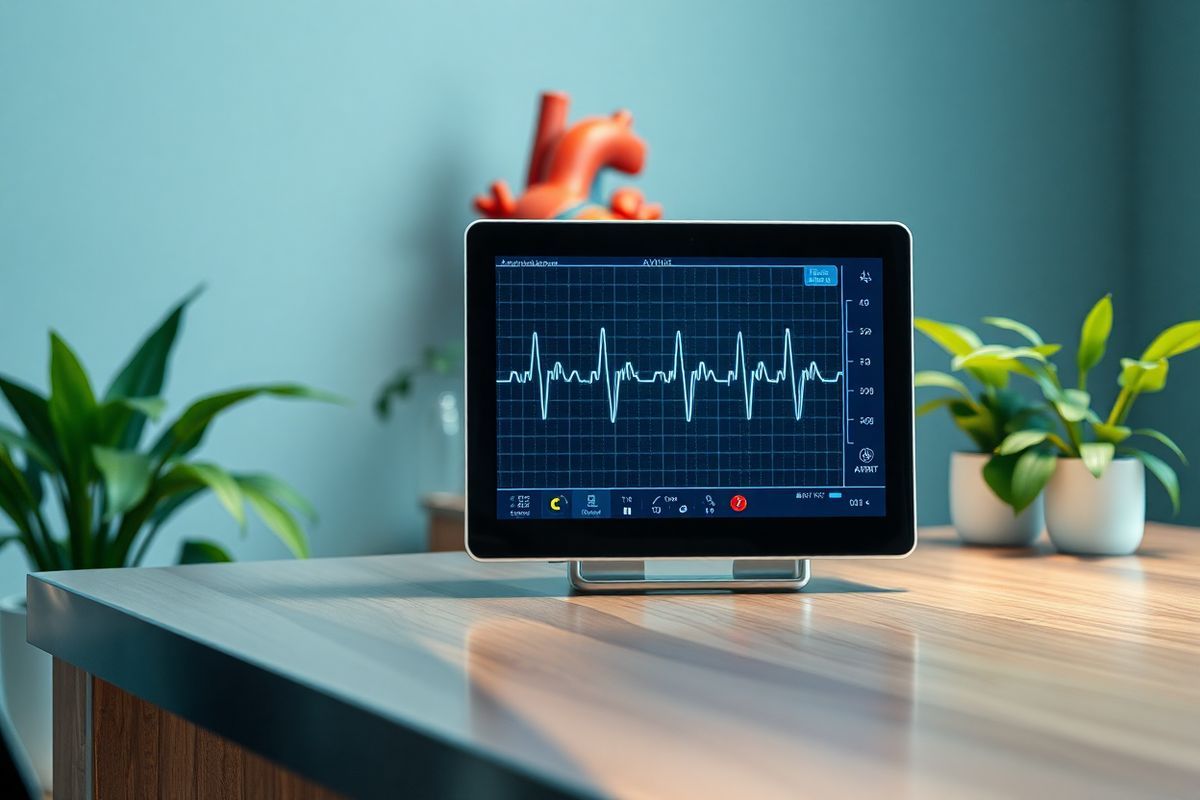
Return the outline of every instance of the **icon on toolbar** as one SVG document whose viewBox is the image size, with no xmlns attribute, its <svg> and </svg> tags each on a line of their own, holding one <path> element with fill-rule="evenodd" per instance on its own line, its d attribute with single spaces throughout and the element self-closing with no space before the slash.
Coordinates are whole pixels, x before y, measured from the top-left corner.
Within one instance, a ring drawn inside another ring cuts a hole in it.
<svg viewBox="0 0 1200 800">
<path fill-rule="evenodd" d="M 733 511 L 737 512 L 741 512 L 745 510 L 747 506 L 747 499 L 742 495 L 738 494 L 733 496 L 730 501 L 730 506 Z"/>
<path fill-rule="evenodd" d="M 569 501 L 565 495 L 558 495 L 550 498 L 548 505 L 550 511 L 558 513 L 566 512 Z"/>
<path fill-rule="evenodd" d="M 870 463 L 874 458 L 874 451 L 870 448 L 862 448 L 859 453 L 859 460 L 864 463 Z"/>
</svg>

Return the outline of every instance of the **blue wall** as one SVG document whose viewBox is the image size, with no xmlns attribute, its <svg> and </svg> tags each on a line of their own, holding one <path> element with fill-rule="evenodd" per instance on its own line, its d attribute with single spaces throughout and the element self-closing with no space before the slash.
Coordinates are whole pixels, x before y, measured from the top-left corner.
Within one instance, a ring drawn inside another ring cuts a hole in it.
<svg viewBox="0 0 1200 800">
<path fill-rule="evenodd" d="M 430 341 L 453 337 L 461 324 L 460 244 L 471 197 L 498 176 L 517 183 L 524 171 L 537 91 L 565 89 L 574 97 L 573 117 L 629 107 L 652 149 L 641 186 L 675 218 L 900 218 L 916 232 L 916 305 L 923 314 L 968 321 L 990 312 L 1034 320 L 1054 337 L 1069 337 L 1091 301 L 1106 289 L 1126 293 L 1133 247 L 1131 9 L 1123 2 L 982 2 L 574 3 L 558 2 L 437 4 L 287 2 L 178 4 L 4 3 L 0 16 L 0 370 L 44 385 L 45 330 L 58 327 L 105 380 L 144 329 L 174 300 L 201 281 L 209 287 L 187 322 L 168 396 L 175 405 L 204 390 L 254 380 L 293 377 L 343 392 L 357 401 L 353 410 L 264 403 L 229 416 L 212 433 L 205 454 L 232 467 L 275 469 L 311 496 L 324 514 L 313 543 L 317 555 L 413 549 L 420 537 L 413 452 L 424 407 L 381 427 L 369 413 L 369 399 L 387 373 Z M 960 441 L 942 419 L 920 425 L 921 519 L 944 521 L 947 451 Z M 265 535 L 239 540 L 214 503 L 207 501 L 182 516 L 169 534 L 206 534 L 230 541 L 242 557 L 278 557 L 285 552 Z M 12 551 L 0 557 L 0 590 L 19 589 L 20 561 Z M 152 553 L 159 562 L 171 558 L 175 538 Z"/>
<path fill-rule="evenodd" d="M 1129 355 L 1136 355 L 1166 325 L 1180 320 L 1200 318 L 1200 254 L 1196 247 L 1195 231 L 1200 210 L 1200 39 L 1200 4 L 1191 0 L 1151 0 L 1138 6 L 1135 40 L 1137 79 L 1135 92 L 1136 144 L 1136 189 L 1135 256 L 1130 266 L 1135 277 L 1133 301 L 1137 335 Z M 1160 428 L 1173 436 L 1195 461 L 1200 458 L 1200 426 L 1195 423 L 1200 392 L 1200 353 L 1194 352 L 1172 362 L 1166 392 L 1141 398 L 1132 416 L 1135 422 Z M 1200 468 L 1180 470 L 1184 507 L 1177 521 L 1200 525 Z M 1170 505 L 1164 493 L 1155 488 L 1150 491 L 1150 514 L 1160 519 L 1171 519 Z"/>
</svg>

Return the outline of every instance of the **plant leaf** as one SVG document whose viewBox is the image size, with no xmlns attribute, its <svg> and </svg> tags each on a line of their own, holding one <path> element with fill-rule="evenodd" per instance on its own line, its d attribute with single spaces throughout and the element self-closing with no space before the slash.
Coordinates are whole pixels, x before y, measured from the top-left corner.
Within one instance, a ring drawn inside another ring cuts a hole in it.
<svg viewBox="0 0 1200 800">
<path fill-rule="evenodd" d="M 1157 361 L 1140 361 L 1127 358 L 1122 358 L 1121 362 L 1122 370 L 1118 380 L 1119 385 L 1128 388 L 1132 394 L 1159 392 L 1164 388 L 1169 368 L 1169 363 L 1165 358 Z"/>
<path fill-rule="evenodd" d="M 151 460 L 147 455 L 98 446 L 92 448 L 94 462 L 104 481 L 106 497 L 106 521 L 117 515 L 122 514 L 142 500 L 150 487 L 153 474 L 153 468 Z"/>
<path fill-rule="evenodd" d="M 80 481 L 85 481 L 90 469 L 90 449 L 93 418 L 96 410 L 96 401 L 87 375 L 74 352 L 57 334 L 51 332 L 51 343 L 49 415 L 63 459 L 63 473 Z"/>
<path fill-rule="evenodd" d="M 1093 307 L 1086 316 L 1081 329 L 1079 348 L 1077 354 L 1077 365 L 1080 373 L 1085 374 L 1102 360 L 1111 330 L 1113 317 L 1111 294 L 1106 294 Z"/>
<path fill-rule="evenodd" d="M 316 510 L 309 500 L 293 487 L 281 479 L 269 474 L 259 473 L 235 474 L 235 478 L 243 488 L 248 485 L 279 502 L 296 510 L 311 522 L 315 522 L 318 517 Z"/>
<path fill-rule="evenodd" d="M 31 389 L 8 378 L 0 377 L 0 389 L 16 416 L 24 426 L 29 439 L 40 445 L 57 465 L 58 453 L 54 429 L 50 419 L 49 408 L 47 399 Z"/>
<path fill-rule="evenodd" d="M 914 374 L 914 386 L 920 388 L 944 388 L 956 392 L 964 397 L 969 402 L 974 404 L 975 400 L 966 386 L 961 380 L 947 373 L 936 371 L 919 371 Z"/>
<path fill-rule="evenodd" d="M 204 287 L 197 287 L 177 304 L 162 321 L 157 328 L 146 337 L 114 379 L 105 393 L 105 399 L 155 397 L 161 393 L 165 382 L 170 357 L 186 308 L 202 291 Z M 118 435 L 113 444 L 119 449 L 128 450 L 136 447 L 142 434 L 147 417 L 151 415 L 135 406 L 130 406 L 123 411 L 114 423 Z"/>
<path fill-rule="evenodd" d="M 270 530 L 280 539 L 297 558 L 306 558 L 309 553 L 307 538 L 301 526 L 284 506 L 252 482 L 241 483 L 241 488 L 247 500 Z"/>
<path fill-rule="evenodd" d="M 985 324 L 1017 333 L 1028 341 L 1033 345 L 1040 346 L 1045 344 L 1041 336 L 1031 327 L 1025 324 L 1006 317 L 989 316 L 982 319 Z"/>
<path fill-rule="evenodd" d="M 1141 461 L 1150 472 L 1156 477 L 1166 490 L 1172 503 L 1174 513 L 1178 514 L 1181 507 L 1179 482 L 1175 471 L 1165 462 L 1148 452 L 1130 449 L 1126 452 Z"/>
<path fill-rule="evenodd" d="M 223 563 L 232 562 L 233 558 L 225 548 L 213 542 L 205 540 L 185 540 L 182 545 L 178 560 L 178 564 Z"/>
<path fill-rule="evenodd" d="M 1006 504 L 1013 506 L 1013 496 L 1012 485 L 1013 473 L 1017 460 L 1017 456 L 994 456 L 984 465 L 982 473 L 985 481 L 1000 500 Z"/>
<path fill-rule="evenodd" d="M 1100 478 L 1114 456 L 1116 446 L 1110 442 L 1088 442 L 1080 445 L 1080 457 L 1086 467 L 1096 478 Z"/>
<path fill-rule="evenodd" d="M 996 450 L 997 455 L 1011 455 L 1019 453 L 1028 448 L 1041 443 L 1047 439 L 1049 432 L 1042 430 L 1023 430 L 1010 434 L 1004 439 Z"/>
<path fill-rule="evenodd" d="M 1119 444 L 1129 437 L 1133 432 L 1129 427 L 1118 425 L 1109 425 L 1105 423 L 1098 423 L 1092 425 L 1097 437 L 1103 441 Z"/>
<path fill-rule="evenodd" d="M 246 522 L 243 491 L 236 480 L 224 469 L 214 464 L 201 462 L 177 463 L 165 477 L 170 480 L 192 480 L 209 488 L 223 506 L 243 530 Z"/>
<path fill-rule="evenodd" d="M 32 496 L 25 483 L 24 477 L 13 461 L 9 452 L 4 446 L 0 444 L 0 508 L 23 534 L 29 534 L 31 530 L 29 519 L 34 505 Z"/>
<path fill-rule="evenodd" d="M 23 451 L 28 459 L 32 459 L 41 465 L 45 470 L 55 472 L 56 468 L 49 453 L 34 441 L 22 435 L 4 427 L 0 427 L 0 445 Z"/>
<path fill-rule="evenodd" d="M 125 450 L 134 449 L 140 436 L 140 428 L 146 419 L 157 420 L 166 408 L 166 402 L 160 397 L 119 397 L 103 401 L 97 408 L 95 425 L 97 442 L 103 445 Z M 130 439 L 128 433 L 135 420 L 139 421 L 137 439 Z"/>
<path fill-rule="evenodd" d="M 233 406 L 253 398 L 264 395 L 286 398 L 312 399 L 330 402 L 341 402 L 340 398 L 325 392 L 294 384 L 267 384 L 246 387 L 210 395 L 193 402 L 173 424 L 162 433 L 152 450 L 154 456 L 163 460 L 184 455 L 195 449 L 202 441 L 208 427 L 216 416 Z"/>
<path fill-rule="evenodd" d="M 1019 456 L 1013 470 L 1012 487 L 1012 505 L 1017 512 L 1024 510 L 1037 498 L 1053 474 L 1057 465 L 1057 459 L 1054 454 L 1035 449 L 1028 449 Z"/>
<path fill-rule="evenodd" d="M 942 407 L 947 406 L 956 401 L 956 398 L 949 396 L 942 396 L 923 402 L 917 406 L 914 413 L 917 418 L 928 414 Z"/>
<path fill-rule="evenodd" d="M 1076 389 L 1065 389 L 1055 402 L 1055 407 L 1065 420 L 1072 422 L 1077 422 L 1088 418 L 1090 410 L 1090 396 L 1087 392 Z"/>
<path fill-rule="evenodd" d="M 952 355 L 963 355 L 981 346 L 982 342 L 976 333 L 965 327 L 956 324 L 939 322 L 928 318 L 916 318 L 913 323 L 915 328 Z"/>
<path fill-rule="evenodd" d="M 1140 360 L 1152 362 L 1173 357 L 1193 349 L 1200 347 L 1200 319 L 1176 324 L 1166 329 L 1156 337 L 1143 353 Z"/>
<path fill-rule="evenodd" d="M 1133 434 L 1144 436 L 1155 439 L 1171 450 L 1182 463 L 1186 466 L 1188 463 L 1186 456 L 1180 447 L 1169 437 L 1165 434 L 1157 430 L 1149 428 L 1140 428 L 1132 431 Z"/>
</svg>

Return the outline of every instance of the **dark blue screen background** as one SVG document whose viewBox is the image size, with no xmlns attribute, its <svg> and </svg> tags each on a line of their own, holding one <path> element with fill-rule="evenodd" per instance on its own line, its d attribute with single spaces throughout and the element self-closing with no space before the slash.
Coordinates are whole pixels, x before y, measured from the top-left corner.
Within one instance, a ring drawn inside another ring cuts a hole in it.
<svg viewBox="0 0 1200 800">
<path fill-rule="evenodd" d="M 730 259 L 501 259 L 497 259 L 497 356 L 498 514 L 507 518 L 537 517 L 552 513 L 602 517 L 619 516 L 764 514 L 794 516 L 841 513 L 883 514 L 881 267 L 879 259 L 734 260 Z M 737 511 L 729 505 L 735 495 L 747 500 Z"/>
</svg>

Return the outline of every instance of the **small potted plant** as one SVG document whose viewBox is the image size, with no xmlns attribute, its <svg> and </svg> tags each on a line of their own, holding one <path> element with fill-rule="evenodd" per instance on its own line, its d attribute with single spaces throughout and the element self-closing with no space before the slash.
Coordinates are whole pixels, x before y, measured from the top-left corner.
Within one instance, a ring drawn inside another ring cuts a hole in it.
<svg viewBox="0 0 1200 800">
<path fill-rule="evenodd" d="M 163 525 L 187 503 L 210 491 L 241 526 L 245 524 L 247 504 L 296 557 L 308 556 L 307 536 L 295 512 L 311 518 L 314 510 L 300 494 L 278 479 L 267 474 L 230 472 L 215 463 L 193 459 L 214 419 L 229 408 L 258 396 L 330 399 L 327 395 L 293 384 L 252 385 L 211 394 L 194 401 L 147 446 L 142 446 L 147 423 L 157 420 L 166 407 L 161 397 L 176 336 L 191 296 L 180 303 L 142 343 L 101 395 L 97 395 L 86 371 L 68 344 L 53 331 L 50 336 L 49 392 L 46 396 L 6 376 L 0 376 L 0 392 L 24 430 L 0 426 L 0 519 L 7 517 L 13 531 L 0 536 L 0 546 L 20 546 L 33 570 L 52 570 L 138 566 Z M 9 714 L 45 790 L 50 788 L 50 668 L 48 656 L 25 642 L 25 599 L 22 595 L 0 600 L 0 665 Z M 179 563 L 230 561 L 232 556 L 216 542 L 196 539 L 182 541 Z"/>
<path fill-rule="evenodd" d="M 976 449 L 952 452 L 950 470 L 951 520 L 962 541 L 972 544 L 1002 546 L 1026 546 L 1033 542 L 1044 528 L 1040 491 L 1012 481 L 1018 456 L 995 452 L 1010 433 L 1045 425 L 1039 407 L 1008 387 L 1011 369 L 981 363 L 962 369 L 979 387 L 974 393 L 955 375 L 937 371 L 922 371 L 915 374 L 915 386 L 941 389 L 950 392 L 922 403 L 916 410 L 918 417 L 945 407 L 955 425 L 967 435 Z M 960 325 L 919 318 L 914 322 L 917 329 L 957 360 L 989 348 L 973 330 Z M 1044 357 L 1055 353 L 1060 346 L 1043 342 L 1028 326 L 1004 317 L 986 317 L 982 322 L 997 328 L 1017 333 L 1031 340 L 1027 349 Z"/>
<path fill-rule="evenodd" d="M 1174 324 L 1155 337 L 1138 359 L 1123 358 L 1117 380 L 1119 388 L 1108 414 L 1102 416 L 1092 409 L 1093 396 L 1088 389 L 1088 375 L 1103 359 L 1112 325 L 1113 309 L 1110 295 L 1104 297 L 1090 310 L 1082 326 L 1076 358 L 1078 380 L 1074 388 L 1065 388 L 1054 364 L 1043 354 L 1031 353 L 1018 348 L 996 348 L 955 358 L 957 369 L 992 367 L 1020 374 L 1038 383 L 1057 429 L 1027 428 L 1011 432 L 996 449 L 998 456 L 1017 457 L 1012 480 L 1025 493 L 1045 489 L 1047 530 L 1056 548 L 1063 552 L 1097 555 L 1123 555 L 1135 552 L 1143 537 L 1145 517 L 1145 470 L 1149 470 L 1166 490 L 1177 513 L 1180 504 L 1179 485 L 1175 471 L 1159 456 L 1131 444 L 1140 440 L 1159 444 L 1186 464 L 1185 456 L 1173 440 L 1157 429 L 1145 427 L 1133 428 L 1126 424 L 1138 395 L 1161 391 L 1165 386 L 1170 359 L 1200 347 L 1200 320 Z"/>
</svg>

